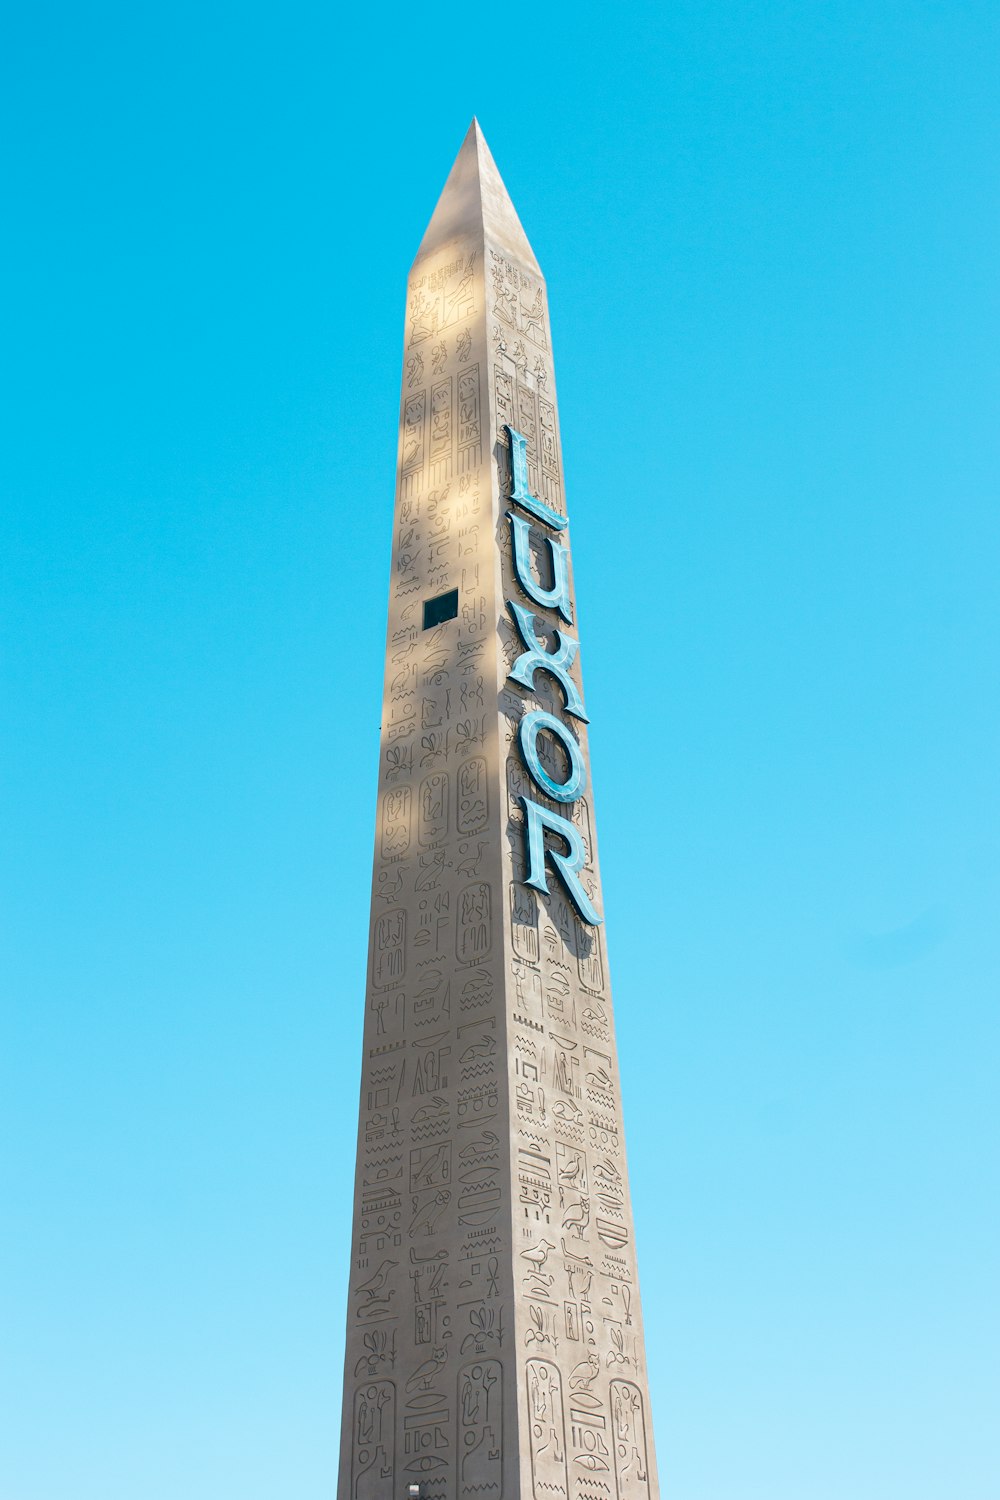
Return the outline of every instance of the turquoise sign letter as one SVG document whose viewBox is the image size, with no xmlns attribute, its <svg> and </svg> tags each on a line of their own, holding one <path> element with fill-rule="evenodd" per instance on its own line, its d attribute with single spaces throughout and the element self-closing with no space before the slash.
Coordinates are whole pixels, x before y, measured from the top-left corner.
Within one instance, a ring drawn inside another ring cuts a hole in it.
<svg viewBox="0 0 1000 1500">
<path fill-rule="evenodd" d="M 545 589 L 535 578 L 532 567 L 530 541 L 531 523 L 523 518 L 507 512 L 511 525 L 512 547 L 515 570 L 518 581 L 525 594 L 539 606 L 555 608 L 569 624 L 573 619 L 569 593 L 568 564 L 569 549 L 549 537 L 544 538 L 549 550 L 553 583 L 552 589 Z"/>
<path fill-rule="evenodd" d="M 567 803 L 575 801 L 582 795 L 586 785 L 586 770 L 578 744 L 569 730 L 561 721 L 549 713 L 540 710 L 527 713 L 518 724 L 518 735 L 524 761 L 531 775 L 541 790 L 556 801 Z M 567 781 L 557 783 L 547 772 L 541 762 L 537 746 L 538 735 L 543 731 L 550 732 L 562 745 L 570 762 L 570 772 Z"/>
<path fill-rule="evenodd" d="M 509 433 L 512 482 L 511 500 L 530 512 L 553 530 L 562 531 L 567 527 L 568 519 L 552 509 L 530 492 L 527 466 L 526 437 L 508 425 L 505 430 Z"/>
<path fill-rule="evenodd" d="M 602 919 L 597 913 L 578 878 L 578 873 L 585 861 L 585 851 L 580 833 L 569 820 L 544 808 L 523 795 L 519 798 L 524 806 L 527 823 L 527 839 L 529 859 L 529 872 L 525 883 L 548 895 L 545 865 L 546 855 L 550 859 L 583 921 L 592 926 L 600 925 Z M 543 833 L 548 829 L 567 842 L 567 853 L 561 854 L 545 846 Z"/>
<path fill-rule="evenodd" d="M 529 689 L 533 689 L 535 673 L 543 669 L 550 672 L 562 686 L 566 701 L 566 712 L 579 719 L 589 722 L 578 688 L 569 675 L 579 647 L 578 640 L 557 629 L 555 633 L 557 645 L 556 652 L 548 652 L 536 634 L 533 613 L 508 599 L 508 607 L 513 615 L 526 650 L 518 658 L 509 674 L 510 679 Z"/>
</svg>

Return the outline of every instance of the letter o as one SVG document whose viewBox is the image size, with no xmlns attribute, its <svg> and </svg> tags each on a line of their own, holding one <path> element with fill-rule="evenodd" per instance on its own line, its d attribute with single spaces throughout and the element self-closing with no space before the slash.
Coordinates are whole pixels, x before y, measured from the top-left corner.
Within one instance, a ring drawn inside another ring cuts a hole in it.
<svg viewBox="0 0 1000 1500">
<path fill-rule="evenodd" d="M 558 802 L 569 803 L 579 799 L 586 787 L 586 770 L 578 744 L 566 726 L 553 715 L 537 709 L 523 717 L 518 725 L 518 736 L 523 759 L 533 779 L 543 792 Z M 541 764 L 537 747 L 537 738 L 542 731 L 548 731 L 561 743 L 567 754 L 570 764 L 570 775 L 564 783 L 555 782 Z"/>
</svg>

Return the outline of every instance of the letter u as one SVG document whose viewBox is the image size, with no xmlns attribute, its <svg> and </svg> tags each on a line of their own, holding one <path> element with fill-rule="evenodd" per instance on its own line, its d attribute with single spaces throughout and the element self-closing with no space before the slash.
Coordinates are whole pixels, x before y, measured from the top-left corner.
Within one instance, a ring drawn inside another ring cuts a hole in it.
<svg viewBox="0 0 1000 1500">
<path fill-rule="evenodd" d="M 511 530 L 513 560 L 518 583 L 526 595 L 534 602 L 542 606 L 555 608 L 567 623 L 574 622 L 569 594 L 568 561 L 569 549 L 549 536 L 543 537 L 549 550 L 553 583 L 552 589 L 545 589 L 533 575 L 530 541 L 531 522 L 508 511 Z"/>
</svg>

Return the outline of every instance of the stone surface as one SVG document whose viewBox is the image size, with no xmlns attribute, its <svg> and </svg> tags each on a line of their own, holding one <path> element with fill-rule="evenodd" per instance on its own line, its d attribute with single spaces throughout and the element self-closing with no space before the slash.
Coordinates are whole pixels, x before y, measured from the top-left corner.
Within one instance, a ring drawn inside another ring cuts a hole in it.
<svg viewBox="0 0 1000 1500">
<path fill-rule="evenodd" d="M 565 622 L 527 598 L 514 573 L 509 512 L 511 487 L 509 426 L 525 435 L 532 493 L 562 515 L 566 511 L 545 284 L 478 125 L 473 122 L 417 254 L 408 287 L 347 1332 L 339 1500 L 404 1500 L 409 1483 L 431 1500 L 658 1500 L 604 929 L 583 923 L 554 873 L 545 896 L 526 885 L 523 795 L 571 819 L 585 843 L 584 888 L 601 910 L 592 792 L 570 805 L 548 801 L 528 775 L 516 734 L 522 715 L 538 707 L 560 717 L 578 741 L 589 776 L 586 724 L 566 716 L 562 689 L 543 671 L 530 692 L 507 679 L 522 646 L 505 601 L 531 608 L 548 632 Z M 456 616 L 424 630 L 424 603 L 457 589 Z M 557 782 L 567 773 L 550 739 L 542 741 L 542 763 Z M 536 572 L 546 579 L 545 528 L 532 526 Z M 574 600 L 572 633 L 582 634 Z"/>
</svg>

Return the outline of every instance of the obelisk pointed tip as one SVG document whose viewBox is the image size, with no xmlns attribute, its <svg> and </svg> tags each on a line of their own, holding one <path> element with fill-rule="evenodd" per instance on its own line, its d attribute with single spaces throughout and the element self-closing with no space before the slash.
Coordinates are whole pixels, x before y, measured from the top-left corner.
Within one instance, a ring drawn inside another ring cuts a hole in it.
<svg viewBox="0 0 1000 1500">
<path fill-rule="evenodd" d="M 473 117 L 417 253 L 416 262 L 451 241 L 471 235 L 482 236 L 508 252 L 513 258 L 540 274 L 537 262 L 487 144 L 477 117 Z"/>
</svg>

